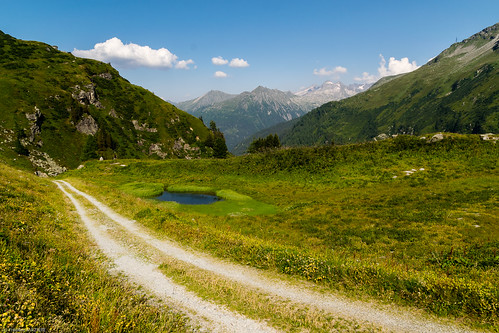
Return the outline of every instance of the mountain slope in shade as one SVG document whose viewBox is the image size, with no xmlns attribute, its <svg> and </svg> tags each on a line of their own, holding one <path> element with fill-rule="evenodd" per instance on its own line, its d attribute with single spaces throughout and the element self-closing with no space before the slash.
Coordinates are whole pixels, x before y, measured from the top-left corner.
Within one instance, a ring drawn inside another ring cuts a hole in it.
<svg viewBox="0 0 499 333">
<path fill-rule="evenodd" d="M 260 86 L 250 92 L 244 92 L 230 99 L 217 103 L 195 109 L 186 109 L 188 112 L 197 117 L 202 117 L 206 124 L 213 120 L 224 134 L 229 150 L 232 150 L 237 143 L 248 136 L 258 131 L 275 124 L 296 118 L 302 115 L 306 112 L 304 108 L 293 100 L 294 96 L 291 92 L 284 92 L 274 89 L 270 89 Z M 179 106 L 186 104 L 179 104 Z"/>
<path fill-rule="evenodd" d="M 76 167 L 84 160 L 91 158 L 153 158 L 210 156 L 210 152 L 202 143 L 209 137 L 209 131 L 200 120 L 176 108 L 145 89 L 131 84 L 109 65 L 98 61 L 78 58 L 69 53 L 59 51 L 54 47 L 44 43 L 18 40 L 0 31 L 0 158 L 8 163 L 54 174 Z"/>
<path fill-rule="evenodd" d="M 238 143 L 245 140 L 256 132 L 299 117 L 316 107 L 330 101 L 337 100 L 351 96 L 368 89 L 370 85 L 345 85 L 340 82 L 335 83 L 328 81 L 319 86 L 313 86 L 296 93 L 286 92 L 275 89 L 270 89 L 260 86 L 250 92 L 244 92 L 238 95 L 232 95 L 217 91 L 212 91 L 196 99 L 176 104 L 178 107 L 198 117 L 202 117 L 206 124 L 213 120 L 224 133 L 228 147 L 233 152 L 240 153 L 241 148 L 235 149 Z"/>
<path fill-rule="evenodd" d="M 286 145 L 310 145 L 334 142 L 343 143 L 370 140 L 381 134 L 421 134 L 442 131 L 461 133 L 474 133 L 499 132 L 499 24 L 495 24 L 459 43 L 454 44 L 425 65 L 410 73 L 383 80 L 384 84 L 376 84 L 366 92 L 337 102 L 330 102 L 303 116 L 281 140 Z"/>
</svg>

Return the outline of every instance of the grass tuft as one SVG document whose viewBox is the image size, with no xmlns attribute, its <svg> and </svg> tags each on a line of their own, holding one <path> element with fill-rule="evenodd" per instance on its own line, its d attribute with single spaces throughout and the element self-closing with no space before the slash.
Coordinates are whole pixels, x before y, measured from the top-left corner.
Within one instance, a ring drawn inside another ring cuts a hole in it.
<svg viewBox="0 0 499 333">
<path fill-rule="evenodd" d="M 159 183 L 151 183 L 135 182 L 131 182 L 133 183 L 128 183 L 120 186 L 120 189 L 129 194 L 139 197 L 143 197 L 145 198 L 158 196 L 162 194 L 164 190 L 164 185 Z"/>
</svg>

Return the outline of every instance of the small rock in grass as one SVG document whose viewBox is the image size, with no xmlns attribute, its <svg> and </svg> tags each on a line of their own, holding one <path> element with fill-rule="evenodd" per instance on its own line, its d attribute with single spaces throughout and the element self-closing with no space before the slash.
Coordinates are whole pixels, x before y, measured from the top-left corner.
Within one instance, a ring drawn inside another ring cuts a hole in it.
<svg viewBox="0 0 499 333">
<path fill-rule="evenodd" d="M 430 140 L 430 142 L 436 142 L 440 141 L 444 139 L 444 137 L 442 133 L 437 133 L 439 134 L 435 134 Z"/>
</svg>

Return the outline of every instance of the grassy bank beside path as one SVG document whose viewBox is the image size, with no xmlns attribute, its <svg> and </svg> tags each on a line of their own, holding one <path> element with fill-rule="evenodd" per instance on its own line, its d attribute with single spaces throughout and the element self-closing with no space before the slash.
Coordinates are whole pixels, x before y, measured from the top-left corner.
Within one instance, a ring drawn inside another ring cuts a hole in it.
<svg viewBox="0 0 499 333">
<path fill-rule="evenodd" d="M 63 199 L 62 193 L 51 182 L 11 168 L 0 163 L 0 330 L 17 330 L 44 329 L 48 332 L 184 332 L 190 331 L 186 317 L 172 309 L 160 304 L 118 276 L 111 276 L 108 272 L 109 267 L 105 260 L 98 255 L 75 216 L 69 210 L 69 206 Z"/>
</svg>

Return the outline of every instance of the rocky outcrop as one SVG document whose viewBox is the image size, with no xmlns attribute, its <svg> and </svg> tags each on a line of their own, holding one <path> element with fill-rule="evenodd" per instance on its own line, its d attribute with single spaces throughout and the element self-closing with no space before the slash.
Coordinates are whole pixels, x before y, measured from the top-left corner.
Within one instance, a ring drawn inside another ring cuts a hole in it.
<svg viewBox="0 0 499 333">
<path fill-rule="evenodd" d="M 140 124 L 139 123 L 137 120 L 132 120 L 132 124 L 133 124 L 135 129 L 139 131 L 153 132 L 157 132 L 157 129 L 155 128 L 149 128 L 149 124 L 146 123 Z"/>
<path fill-rule="evenodd" d="M 39 177 L 43 178 L 47 178 L 48 177 L 47 173 L 40 171 L 35 171 L 34 174 Z"/>
<path fill-rule="evenodd" d="M 183 156 L 187 159 L 191 159 L 193 157 L 199 157 L 200 155 L 200 149 L 197 147 L 192 147 L 187 143 L 180 136 L 174 143 L 173 147 L 172 147 L 175 153 L 179 156 Z"/>
<path fill-rule="evenodd" d="M 389 136 L 387 134 L 383 133 L 380 134 L 373 138 L 374 141 L 383 140 L 385 140 L 389 138 Z"/>
<path fill-rule="evenodd" d="M 29 158 L 33 165 L 40 169 L 44 170 L 46 172 L 39 172 L 41 174 L 37 174 L 40 176 L 45 173 L 49 176 L 56 176 L 66 171 L 67 169 L 61 166 L 55 161 L 46 153 L 35 150 L 31 150 L 30 153 Z"/>
<path fill-rule="evenodd" d="M 35 106 L 34 108 L 35 112 L 33 113 L 27 113 L 25 114 L 30 123 L 30 133 L 28 137 L 29 142 L 33 142 L 35 138 L 35 136 L 41 133 L 41 127 L 43 120 L 43 116 L 40 110 Z"/>
<path fill-rule="evenodd" d="M 433 135 L 431 139 L 430 138 L 430 142 L 436 142 L 440 141 L 444 139 L 444 135 L 440 133 Z"/>
<path fill-rule="evenodd" d="M 97 132 L 99 128 L 97 123 L 91 115 L 85 114 L 81 120 L 76 124 L 76 127 L 78 131 L 84 134 L 91 135 L 95 135 Z"/>
<path fill-rule="evenodd" d="M 481 134 L 480 137 L 482 140 L 487 141 L 493 141 L 494 143 L 499 140 L 499 135 L 496 136 L 496 135 L 492 133 L 489 133 L 485 134 Z"/>
<path fill-rule="evenodd" d="M 149 155 L 151 155 L 155 154 L 164 159 L 165 158 L 166 158 L 168 154 L 162 151 L 162 145 L 158 143 L 154 143 L 156 144 L 151 144 L 151 146 L 149 148 Z"/>
<path fill-rule="evenodd" d="M 112 117 L 114 118 L 118 118 L 118 116 L 115 109 L 113 108 L 112 107 L 108 114 Z"/>
<path fill-rule="evenodd" d="M 98 75 L 98 76 L 107 80 L 111 80 L 112 79 L 112 75 L 110 73 L 106 72 L 107 73 L 102 73 Z"/>
<path fill-rule="evenodd" d="M 89 85 L 85 85 L 82 89 L 79 85 L 77 85 L 73 88 L 74 92 L 73 91 L 72 97 L 77 100 L 80 104 L 87 105 L 93 105 L 98 108 L 103 108 L 102 104 L 101 103 L 98 99 L 98 97 L 95 91 L 95 88 L 93 84 L 87 84 Z"/>
</svg>

